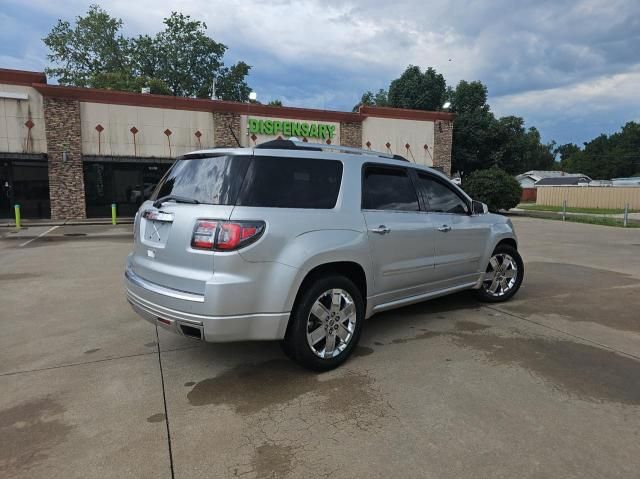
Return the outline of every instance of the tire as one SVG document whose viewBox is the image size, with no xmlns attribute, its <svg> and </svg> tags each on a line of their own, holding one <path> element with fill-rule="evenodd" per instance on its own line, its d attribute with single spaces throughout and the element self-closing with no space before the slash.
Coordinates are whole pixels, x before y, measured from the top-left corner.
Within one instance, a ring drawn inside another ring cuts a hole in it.
<svg viewBox="0 0 640 479">
<path fill-rule="evenodd" d="M 513 297 L 519 289 L 522 283 L 524 276 L 524 264 L 520 255 L 516 249 L 511 246 L 505 244 L 501 244 L 496 247 L 491 256 L 487 266 L 485 279 L 479 289 L 474 290 L 478 299 L 484 302 L 493 303 L 497 303 L 506 301 Z M 497 268 L 498 274 L 496 279 L 495 273 Z"/>
<path fill-rule="evenodd" d="M 352 281 L 341 275 L 329 275 L 319 277 L 308 284 L 301 293 L 291 314 L 288 329 L 282 345 L 286 355 L 306 368 L 316 371 L 325 371 L 333 369 L 344 363 L 358 343 L 363 326 L 365 311 L 361 293 Z"/>
</svg>

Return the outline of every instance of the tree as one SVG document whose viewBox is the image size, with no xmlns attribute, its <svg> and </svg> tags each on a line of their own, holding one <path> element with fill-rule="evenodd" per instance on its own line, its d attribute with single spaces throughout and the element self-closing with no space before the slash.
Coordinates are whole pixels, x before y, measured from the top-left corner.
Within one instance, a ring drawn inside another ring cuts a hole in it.
<svg viewBox="0 0 640 479">
<path fill-rule="evenodd" d="M 128 58 L 129 48 L 128 40 L 119 33 L 123 24 L 122 20 L 110 17 L 108 13 L 97 5 L 91 5 L 85 17 L 77 16 L 74 28 L 66 21 L 60 19 L 51 31 L 43 40 L 49 49 L 48 60 L 60 66 L 47 68 L 46 73 L 55 76 L 61 85 L 91 86 L 93 76 L 99 73 L 124 73 L 130 69 Z"/>
<path fill-rule="evenodd" d="M 121 91 L 127 91 L 140 92 L 145 87 L 150 89 L 151 94 L 172 95 L 171 91 L 167 85 L 163 81 L 156 78 L 152 78 L 145 76 L 132 76 L 126 73 L 120 72 L 114 73 L 98 73 L 93 76 L 91 82 L 91 86 L 95 88 L 116 90 Z"/>
<path fill-rule="evenodd" d="M 451 109 L 456 115 L 454 121 L 452 152 L 452 161 L 454 169 L 464 173 L 469 173 L 477 169 L 489 166 L 497 142 L 496 120 L 487 103 L 487 88 L 480 81 L 468 82 L 463 80 L 459 82 L 455 89 L 449 88 L 447 94 L 451 103 Z"/>
<path fill-rule="evenodd" d="M 502 210 L 507 210 L 516 206 L 520 201 L 522 190 L 517 180 L 510 174 L 498 168 L 492 168 L 476 171 L 464 178 L 462 186 L 466 193 L 474 199 L 486 203 L 490 211 L 495 212 Z"/>
<path fill-rule="evenodd" d="M 163 79 L 170 88 L 173 94 L 177 96 L 187 96 L 210 97 L 215 72 L 219 71 L 222 66 L 222 58 L 227 47 L 206 36 L 206 24 L 181 13 L 172 12 L 171 17 L 164 19 L 165 29 L 157 34 L 153 42 L 156 48 L 157 54 L 155 60 L 156 68 L 153 76 Z"/>
<path fill-rule="evenodd" d="M 565 172 L 567 169 L 567 163 L 570 157 L 576 153 L 580 152 L 580 148 L 576 144 L 572 143 L 568 143 L 556 147 L 553 152 L 555 157 L 559 158 L 561 169 Z"/>
<path fill-rule="evenodd" d="M 216 82 L 216 96 L 221 99 L 229 101 L 235 101 L 244 102 L 248 100 L 251 89 L 245 81 L 251 67 L 241 61 L 230 67 L 225 67 L 221 68 Z"/>
<path fill-rule="evenodd" d="M 573 151 L 563 162 L 563 168 L 570 172 L 585 174 L 595 179 L 607 179 L 635 175 L 640 169 L 640 124 L 633 122 L 627 122 L 621 130 L 609 136 L 602 134 L 590 141 L 585 143 L 583 150 Z"/>
<path fill-rule="evenodd" d="M 383 107 L 388 106 L 388 95 L 387 91 L 383 89 L 379 89 L 377 93 L 374 94 L 372 91 L 368 91 L 363 94 L 359 103 L 354 106 L 353 111 L 356 112 L 359 110 L 360 106 L 374 106 Z"/>
<path fill-rule="evenodd" d="M 388 92 L 388 105 L 392 107 L 425 110 L 440 110 L 446 98 L 446 82 L 443 75 L 438 73 L 431 67 L 427 68 L 423 73 L 418 66 L 409 65 L 400 77 L 391 82 Z"/>
<path fill-rule="evenodd" d="M 97 5 L 91 5 L 85 17 L 79 16 L 73 29 L 68 22 L 61 20 L 43 40 L 50 50 L 48 57 L 56 66 L 47 69 L 47 73 L 56 77 L 62 85 L 90 86 L 135 91 L 139 91 L 142 86 L 150 87 L 152 92 L 180 96 L 207 98 L 211 96 L 214 77 L 216 81 L 216 96 L 226 100 L 246 101 L 251 90 L 245 81 L 251 67 L 242 61 L 229 67 L 224 66 L 223 57 L 227 49 L 225 45 L 215 41 L 206 35 L 206 24 L 181 13 L 174 12 L 164 20 L 165 29 L 153 36 L 141 35 L 135 38 L 126 38 L 120 33 L 123 23 L 121 19 L 113 18 Z"/>
<path fill-rule="evenodd" d="M 275 99 L 270 101 L 266 104 L 269 106 L 274 106 L 281 107 L 283 106 L 282 101 L 278 99 Z"/>
</svg>

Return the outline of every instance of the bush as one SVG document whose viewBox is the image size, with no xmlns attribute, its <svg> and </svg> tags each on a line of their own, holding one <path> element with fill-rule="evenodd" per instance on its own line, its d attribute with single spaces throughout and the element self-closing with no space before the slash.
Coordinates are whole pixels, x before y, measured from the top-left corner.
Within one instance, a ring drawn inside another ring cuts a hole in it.
<svg viewBox="0 0 640 479">
<path fill-rule="evenodd" d="M 507 210 L 516 206 L 520 201 L 522 189 L 516 179 L 503 170 L 496 168 L 475 171 L 463 180 L 462 188 L 473 199 L 487 204 L 490 211 L 495 212 L 501 209 Z"/>
</svg>

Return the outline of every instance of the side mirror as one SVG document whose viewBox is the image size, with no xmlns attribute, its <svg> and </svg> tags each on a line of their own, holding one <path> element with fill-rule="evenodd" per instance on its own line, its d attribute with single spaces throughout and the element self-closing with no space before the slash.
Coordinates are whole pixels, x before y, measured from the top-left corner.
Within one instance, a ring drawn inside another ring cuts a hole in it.
<svg viewBox="0 0 640 479">
<path fill-rule="evenodd" d="M 488 206 L 480 201 L 472 200 L 472 214 L 476 215 L 481 214 L 487 214 L 488 212 Z"/>
</svg>

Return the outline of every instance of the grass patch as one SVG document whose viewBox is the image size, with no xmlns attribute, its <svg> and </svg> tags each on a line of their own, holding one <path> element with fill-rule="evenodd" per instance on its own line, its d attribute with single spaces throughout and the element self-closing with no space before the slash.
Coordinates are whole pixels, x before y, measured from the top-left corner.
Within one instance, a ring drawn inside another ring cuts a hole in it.
<svg viewBox="0 0 640 479">
<path fill-rule="evenodd" d="M 566 210 L 569 213 L 601 214 L 603 215 L 610 214 L 623 214 L 625 209 L 603 208 L 589 208 L 571 207 L 567 207 Z M 542 205 L 522 203 L 517 207 L 524 210 L 535 211 L 562 212 L 563 208 L 562 206 Z M 629 210 L 629 212 L 634 212 L 637 210 Z"/>
<path fill-rule="evenodd" d="M 625 227 L 622 219 L 598 216 L 586 216 L 570 215 L 572 216 L 567 216 L 565 221 L 570 222 L 589 224 L 614 227 Z M 557 215 L 533 214 L 525 216 L 541 219 L 547 219 L 557 221 L 562 221 L 562 215 Z M 640 222 L 629 220 L 626 228 L 640 228 Z"/>
</svg>

